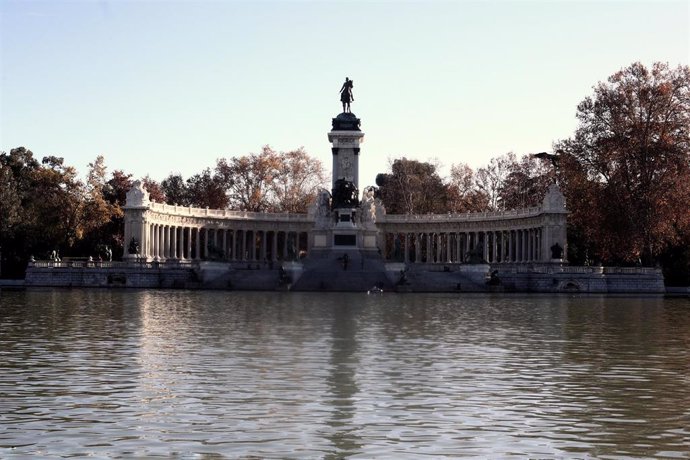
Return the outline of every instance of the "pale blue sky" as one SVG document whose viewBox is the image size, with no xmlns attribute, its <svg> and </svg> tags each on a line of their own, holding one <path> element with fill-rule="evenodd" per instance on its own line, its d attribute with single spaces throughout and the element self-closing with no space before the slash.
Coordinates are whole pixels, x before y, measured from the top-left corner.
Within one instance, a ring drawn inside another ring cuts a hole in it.
<svg viewBox="0 0 690 460">
<path fill-rule="evenodd" d="M 102 153 L 110 170 L 122 169 L 139 177 L 148 174 L 159 181 L 173 171 L 188 176 L 215 164 L 216 158 L 258 152 L 265 143 L 280 151 L 303 147 L 330 168 L 331 154 L 327 136 L 331 119 L 341 111 L 338 92 L 346 75 L 355 81 L 353 111 L 361 120 L 365 138 L 362 146 L 360 188 L 373 183 L 376 173 L 386 170 L 388 159 L 405 156 L 423 161 L 436 157 L 446 168 L 461 161 L 476 168 L 509 151 L 521 154 L 550 149 L 553 141 L 570 136 L 576 126 L 575 108 L 597 82 L 637 60 L 649 66 L 654 60 L 686 65 L 690 60 L 690 2 L 591 1 L 387 2 L 86 1 L 0 1 L 0 149 L 6 151 L 23 144 L 38 156 L 61 155 L 84 174 L 88 163 Z"/>
</svg>

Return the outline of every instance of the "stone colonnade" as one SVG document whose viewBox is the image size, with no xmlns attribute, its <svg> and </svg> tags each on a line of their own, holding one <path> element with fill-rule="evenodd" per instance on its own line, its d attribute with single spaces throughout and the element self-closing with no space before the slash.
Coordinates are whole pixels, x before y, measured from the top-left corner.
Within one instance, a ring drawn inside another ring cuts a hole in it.
<svg viewBox="0 0 690 460">
<path fill-rule="evenodd" d="M 546 255 L 543 245 L 543 232 L 541 227 L 510 230 L 486 231 L 423 231 L 387 233 L 384 237 L 386 259 L 409 263 L 461 263 L 480 260 L 489 263 L 524 263 L 545 261 L 551 258 L 550 250 Z"/>
<path fill-rule="evenodd" d="M 258 213 L 185 207 L 150 202 L 142 184 L 138 183 L 128 194 L 125 209 L 125 257 L 152 260 L 202 260 L 206 259 L 257 262 L 297 259 L 307 254 L 313 244 L 317 221 L 315 214 L 296 214 Z M 548 262 L 563 257 L 567 250 L 566 231 L 567 212 L 564 199 L 556 184 L 552 184 L 540 206 L 507 211 L 440 215 L 380 215 L 374 223 L 377 247 L 385 260 L 409 263 L 461 263 L 465 262 L 514 263 Z M 365 228 L 353 225 L 351 232 L 358 242 L 355 247 L 363 247 L 361 241 L 365 234 Z M 140 248 L 138 254 L 127 254 L 131 242 L 136 242 Z"/>
<path fill-rule="evenodd" d="M 147 259 L 160 260 L 174 259 L 183 260 L 221 259 L 231 261 L 242 261 L 255 262 L 285 260 L 291 260 L 306 252 L 306 232 L 286 231 L 272 231 L 236 228 L 231 229 L 223 228 L 180 226 L 153 223 L 146 226 L 146 236 L 142 239 L 145 245 L 140 254 Z"/>
<path fill-rule="evenodd" d="M 184 261 L 215 260 L 250 262 L 270 262 L 282 260 L 295 260 L 308 251 L 308 232 L 313 224 L 306 215 L 255 213 L 185 207 L 148 202 L 125 208 L 125 257 L 157 261 L 172 260 Z M 128 248 L 133 238 L 139 247 L 139 254 L 128 254 Z"/>
<path fill-rule="evenodd" d="M 550 185 L 540 205 L 535 207 L 495 212 L 437 215 L 400 215 L 386 216 L 385 221 L 379 228 L 381 245 L 386 259 L 409 263 L 460 263 L 464 262 L 507 263 L 531 263 L 565 259 L 567 252 L 567 211 L 564 197 L 556 183 Z"/>
</svg>

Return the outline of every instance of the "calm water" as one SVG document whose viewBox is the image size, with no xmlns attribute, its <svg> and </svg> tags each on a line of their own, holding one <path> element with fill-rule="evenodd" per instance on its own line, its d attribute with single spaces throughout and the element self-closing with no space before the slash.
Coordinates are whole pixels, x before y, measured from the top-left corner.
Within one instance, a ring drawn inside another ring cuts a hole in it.
<svg viewBox="0 0 690 460">
<path fill-rule="evenodd" d="M 620 298 L 551 296 L 300 294 L 161 291 L 51 290 L 0 293 L 0 457 L 47 457 L 51 456 L 221 458 L 500 458 L 690 458 L 690 301 L 686 299 Z"/>
</svg>

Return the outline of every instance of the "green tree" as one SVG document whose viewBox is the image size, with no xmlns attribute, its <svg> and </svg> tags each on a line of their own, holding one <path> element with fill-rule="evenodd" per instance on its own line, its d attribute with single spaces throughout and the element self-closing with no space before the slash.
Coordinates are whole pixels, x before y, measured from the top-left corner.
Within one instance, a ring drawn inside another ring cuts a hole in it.
<svg viewBox="0 0 690 460">
<path fill-rule="evenodd" d="M 161 187 L 166 198 L 166 204 L 188 206 L 193 204 L 191 200 L 188 188 L 181 174 L 172 174 L 172 173 L 161 182 Z"/>
<path fill-rule="evenodd" d="M 52 250 L 70 251 L 80 235 L 80 218 L 83 195 L 83 185 L 77 179 L 76 170 L 72 167 L 65 165 L 63 159 L 55 156 L 45 156 L 41 163 L 35 160 L 31 151 L 21 146 L 6 153 L 0 153 L 0 169 L 4 180 L 0 190 L 4 198 L 0 209 L 3 221 L 0 225 L 0 245 L 3 249 L 3 276 L 22 276 L 30 255 L 43 256 Z M 20 212 L 17 207 L 19 202 Z"/>
<path fill-rule="evenodd" d="M 205 208 L 206 207 L 214 209 L 224 209 L 228 207 L 230 202 L 227 192 L 233 181 L 231 177 L 226 177 L 218 173 L 212 173 L 211 168 L 206 168 L 201 173 L 191 176 L 186 182 L 186 190 L 188 203 L 194 206 Z"/>
<path fill-rule="evenodd" d="M 436 165 L 428 162 L 421 162 L 404 158 L 394 160 L 390 164 L 390 172 L 377 175 L 376 181 L 379 188 L 379 193 L 388 213 L 395 214 L 410 214 L 441 213 L 448 212 L 448 197 L 446 185 L 438 173 Z"/>
</svg>

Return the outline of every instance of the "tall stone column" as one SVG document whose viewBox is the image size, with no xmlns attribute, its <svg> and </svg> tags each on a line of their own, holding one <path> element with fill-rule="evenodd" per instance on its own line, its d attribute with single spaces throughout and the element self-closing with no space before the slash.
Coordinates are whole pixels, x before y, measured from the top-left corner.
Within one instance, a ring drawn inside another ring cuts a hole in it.
<svg viewBox="0 0 690 460">
<path fill-rule="evenodd" d="M 332 145 L 332 189 L 335 189 L 335 184 L 337 180 L 342 179 L 354 183 L 355 187 L 359 190 L 359 161 L 360 145 L 363 141 L 364 133 L 360 131 L 360 121 L 353 113 L 342 113 L 332 120 L 332 129 L 328 134 L 328 138 Z"/>
<path fill-rule="evenodd" d="M 447 232 L 445 233 L 446 237 L 446 261 L 447 263 L 451 263 L 452 259 L 452 250 L 451 252 L 452 246 L 451 233 Z"/>
<path fill-rule="evenodd" d="M 157 253 L 159 261 L 165 259 L 165 250 L 164 252 L 165 244 L 165 226 L 159 224 L 157 227 L 158 231 L 157 238 L 157 249 L 158 249 Z"/>
<path fill-rule="evenodd" d="M 522 262 L 526 262 L 528 261 L 527 250 L 527 230 L 522 228 L 521 233 L 522 253 Z"/>
<path fill-rule="evenodd" d="M 156 224 L 151 223 L 149 226 L 149 230 L 148 237 L 149 241 L 148 248 L 148 257 L 153 260 L 157 255 L 155 251 L 156 237 Z"/>
<path fill-rule="evenodd" d="M 171 224 L 170 229 L 170 258 L 174 258 L 173 259 L 177 257 L 177 242 L 176 233 L 177 227 Z"/>
<path fill-rule="evenodd" d="M 201 258 L 201 228 L 197 227 L 195 230 L 195 250 L 194 259 L 196 260 L 200 260 Z"/>
<path fill-rule="evenodd" d="M 283 232 L 284 236 L 283 254 L 283 260 L 288 260 L 288 255 L 289 237 L 289 233 L 290 232 L 287 231 Z"/>
<path fill-rule="evenodd" d="M 426 263 L 434 262 L 433 261 L 433 251 L 432 238 L 432 234 L 430 233 L 426 233 L 426 249 L 425 253 L 426 255 L 425 259 Z"/>
<path fill-rule="evenodd" d="M 150 236 L 149 255 L 152 259 L 156 259 L 157 257 L 156 246 L 156 233 L 157 225 L 155 224 L 151 224 L 149 229 L 150 231 Z"/>
<path fill-rule="evenodd" d="M 186 258 L 191 260 L 192 256 L 192 230 L 191 226 L 186 228 L 187 232 L 187 251 Z"/>
</svg>

